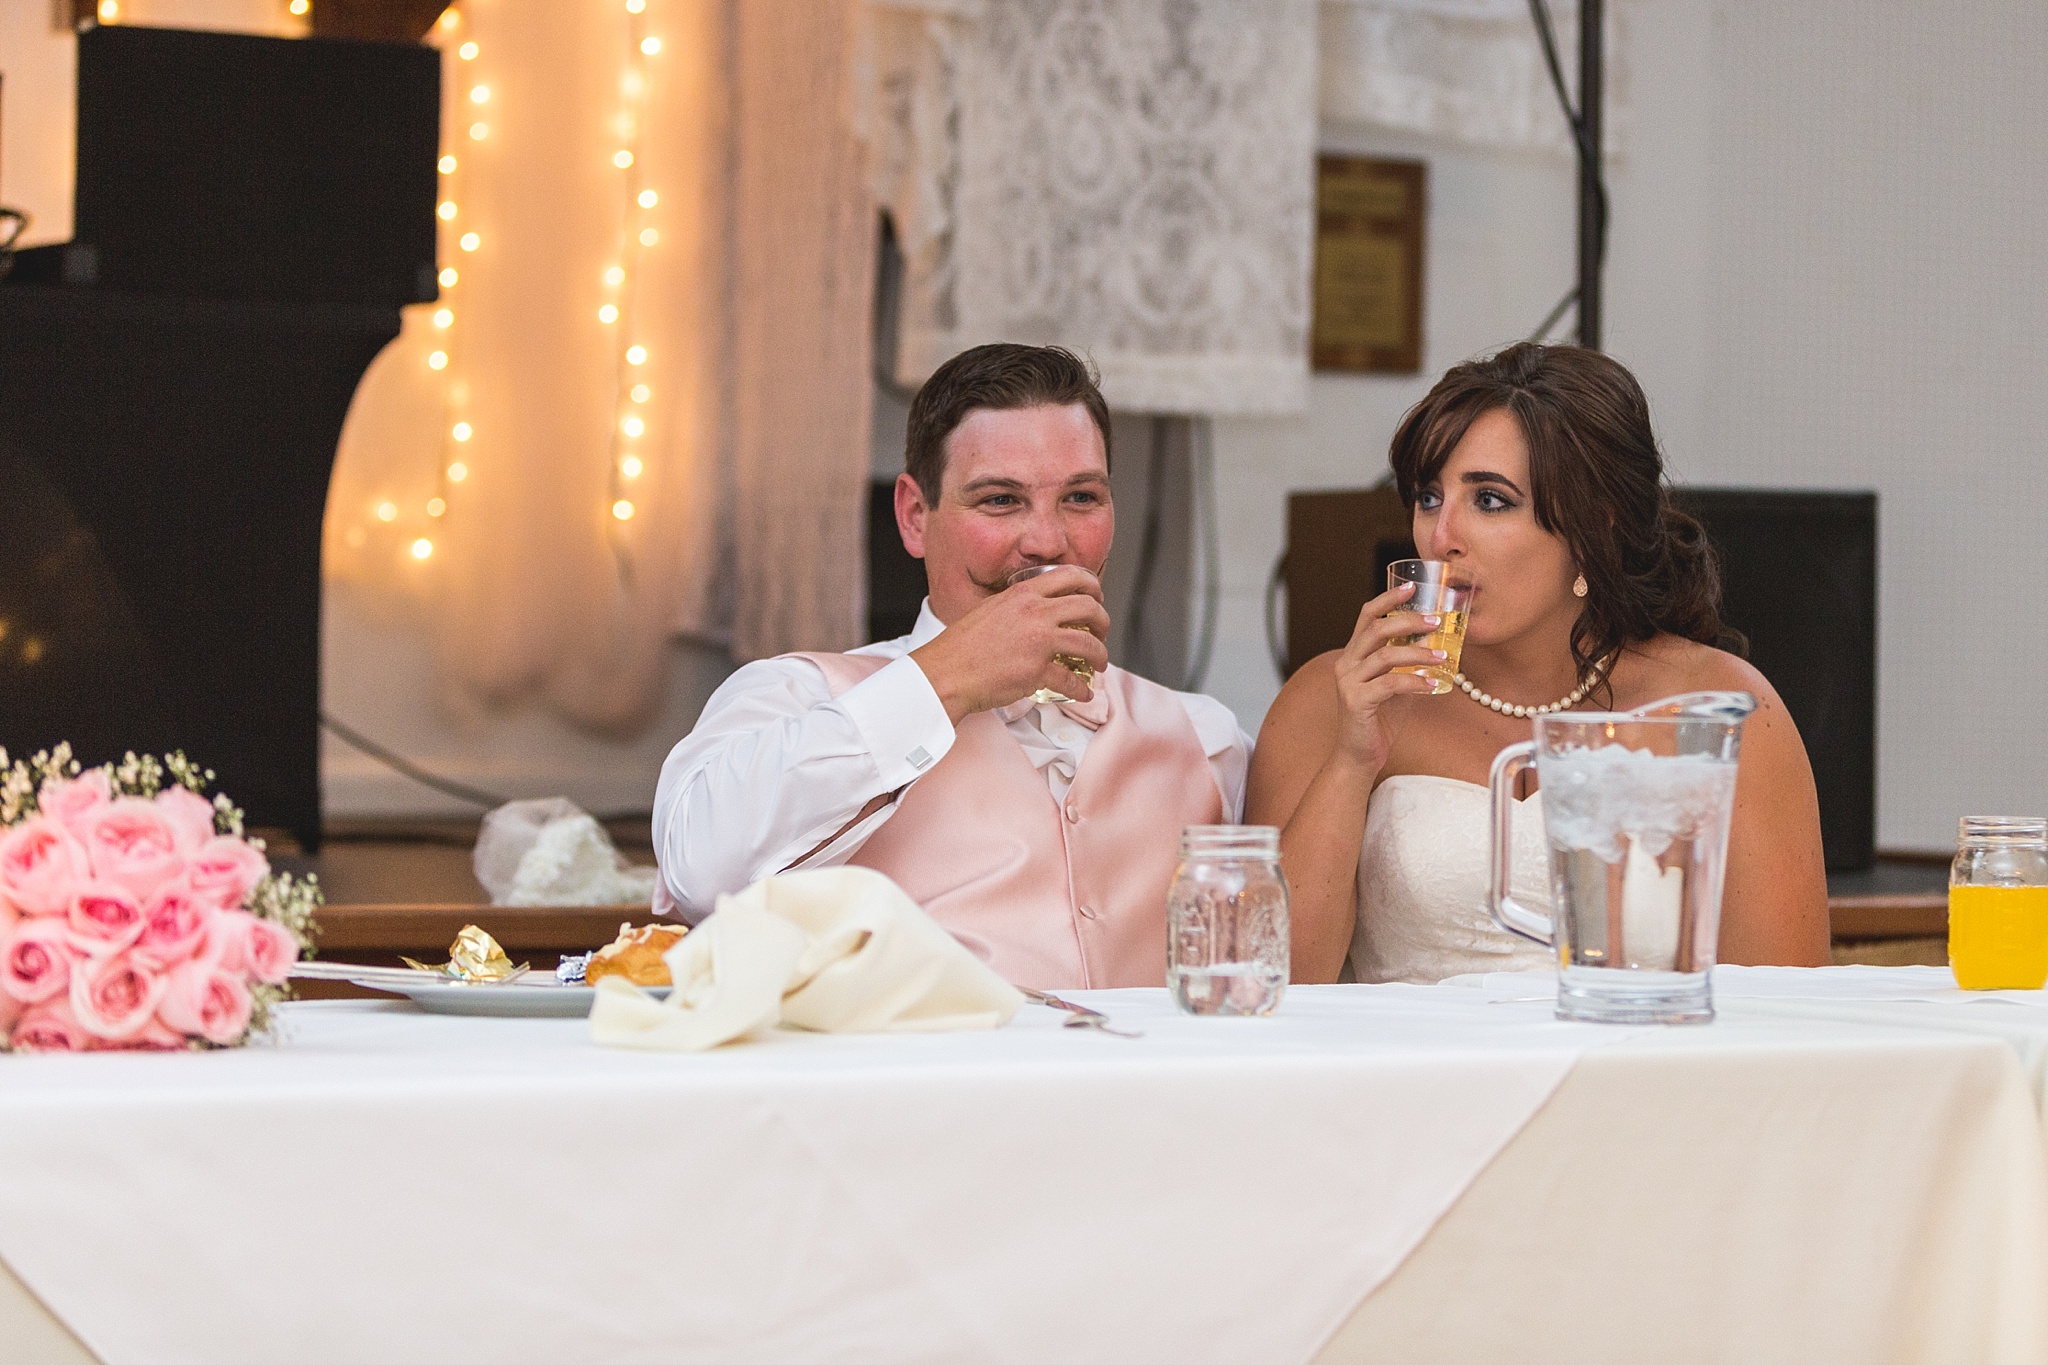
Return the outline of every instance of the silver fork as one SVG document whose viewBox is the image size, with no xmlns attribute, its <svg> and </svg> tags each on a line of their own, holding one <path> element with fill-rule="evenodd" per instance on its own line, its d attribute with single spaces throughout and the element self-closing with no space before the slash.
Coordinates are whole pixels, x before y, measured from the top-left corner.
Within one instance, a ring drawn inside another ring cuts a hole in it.
<svg viewBox="0 0 2048 1365">
<path fill-rule="evenodd" d="M 1089 1008 L 1047 993 L 1020 986 L 1018 990 L 1029 999 L 1039 1004 L 1066 1012 L 1068 1016 L 1062 1024 L 1067 1028 L 1089 1028 L 1114 1037 L 1133 1039 L 1143 1037 L 1140 1032 L 1113 1028 L 1107 1016 Z"/>
</svg>

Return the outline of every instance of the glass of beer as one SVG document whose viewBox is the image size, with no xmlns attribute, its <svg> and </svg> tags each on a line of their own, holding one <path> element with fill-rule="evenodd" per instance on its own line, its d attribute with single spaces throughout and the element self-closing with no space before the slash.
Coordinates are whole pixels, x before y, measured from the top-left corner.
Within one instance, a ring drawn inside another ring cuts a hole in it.
<svg viewBox="0 0 2048 1365">
<path fill-rule="evenodd" d="M 1459 665 L 1472 591 L 1469 579 L 1449 562 L 1416 559 L 1394 561 L 1386 571 L 1389 590 L 1411 583 L 1416 588 L 1409 601 L 1396 610 L 1437 615 L 1441 623 L 1430 634 L 1396 639 L 1393 644 L 1442 650 L 1446 657 L 1442 663 L 1423 666 L 1403 666 L 1393 671 L 1420 675 L 1433 681 L 1432 694 L 1451 692 Z"/>
<path fill-rule="evenodd" d="M 1094 676 L 1092 665 L 1084 658 L 1058 652 L 1052 659 L 1086 683 L 1092 684 Z M 1007 588 L 1027 580 L 1064 567 L 1081 567 L 1058 564 L 1029 565 L 1011 574 L 1006 581 Z M 1040 688 L 1030 696 L 1034 702 L 1055 704 L 1074 700 L 1050 688 Z"/>
</svg>

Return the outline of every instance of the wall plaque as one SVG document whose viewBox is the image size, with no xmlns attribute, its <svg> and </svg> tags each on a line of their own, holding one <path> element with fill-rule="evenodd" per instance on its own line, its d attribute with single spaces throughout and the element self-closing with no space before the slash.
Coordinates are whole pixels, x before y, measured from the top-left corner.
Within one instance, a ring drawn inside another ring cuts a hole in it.
<svg viewBox="0 0 2048 1365">
<path fill-rule="evenodd" d="M 1313 283 L 1312 363 L 1317 370 L 1414 374 L 1421 370 L 1424 218 L 1426 207 L 1426 164 L 1419 161 L 1324 155 L 1318 159 L 1317 237 Z"/>
</svg>

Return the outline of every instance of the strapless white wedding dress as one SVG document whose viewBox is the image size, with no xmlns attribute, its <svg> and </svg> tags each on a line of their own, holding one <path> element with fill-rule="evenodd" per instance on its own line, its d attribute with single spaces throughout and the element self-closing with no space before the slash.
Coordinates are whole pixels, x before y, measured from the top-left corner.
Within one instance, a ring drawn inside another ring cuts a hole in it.
<svg viewBox="0 0 2048 1365">
<path fill-rule="evenodd" d="M 1556 960 L 1552 952 L 1496 926 L 1488 910 L 1488 788 L 1470 782 L 1428 775 L 1399 775 L 1385 779 L 1371 796 L 1358 869 L 1358 914 L 1349 962 L 1356 981 L 1433 983 L 1457 974 L 1553 968 Z M 1517 804 L 1512 829 L 1514 855 L 1509 887 L 1516 901 L 1542 914 L 1551 904 L 1540 792 Z"/>
</svg>

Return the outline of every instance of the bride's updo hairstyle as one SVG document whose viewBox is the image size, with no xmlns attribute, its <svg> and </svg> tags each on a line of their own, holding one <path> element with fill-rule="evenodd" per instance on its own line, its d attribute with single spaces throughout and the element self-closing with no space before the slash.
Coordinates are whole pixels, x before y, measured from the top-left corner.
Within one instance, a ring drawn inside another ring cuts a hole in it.
<svg viewBox="0 0 2048 1365">
<path fill-rule="evenodd" d="M 1703 526 L 1672 503 L 1642 389 L 1626 368 L 1606 355 L 1580 346 L 1522 343 L 1452 368 L 1404 418 L 1392 441 L 1389 457 L 1401 498 L 1412 510 L 1419 492 L 1437 479 L 1453 450 L 1479 416 L 1503 408 L 1516 417 L 1528 449 L 1535 516 L 1540 527 L 1563 540 L 1589 588 L 1570 643 L 1581 677 L 1625 644 L 1647 640 L 1662 632 L 1740 652 L 1744 641 L 1721 623 L 1721 574 Z"/>
</svg>

